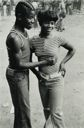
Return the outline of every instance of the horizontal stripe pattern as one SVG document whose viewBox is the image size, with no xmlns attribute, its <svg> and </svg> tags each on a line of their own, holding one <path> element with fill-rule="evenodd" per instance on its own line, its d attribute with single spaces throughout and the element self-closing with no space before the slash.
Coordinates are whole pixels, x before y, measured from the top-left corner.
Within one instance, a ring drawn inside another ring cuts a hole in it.
<svg viewBox="0 0 84 128">
<path fill-rule="evenodd" d="M 57 60 L 56 64 L 51 66 L 46 66 L 40 68 L 42 69 L 40 69 L 43 73 L 47 74 L 51 74 L 58 71 L 58 63 L 59 49 L 60 46 L 65 43 L 65 40 L 59 37 L 56 37 L 56 36 L 52 38 L 48 38 L 44 39 L 46 38 L 41 38 L 38 36 L 39 37 L 34 37 L 30 40 L 30 44 L 31 48 L 35 54 L 38 58 L 39 61 L 48 59 L 48 57 L 55 57 L 56 61 Z"/>
</svg>

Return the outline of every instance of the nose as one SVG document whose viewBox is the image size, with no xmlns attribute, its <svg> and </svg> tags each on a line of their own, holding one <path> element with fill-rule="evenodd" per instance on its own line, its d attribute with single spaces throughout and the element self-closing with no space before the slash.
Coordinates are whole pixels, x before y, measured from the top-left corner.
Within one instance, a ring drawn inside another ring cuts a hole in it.
<svg viewBox="0 0 84 128">
<path fill-rule="evenodd" d="M 32 19 L 28 19 L 29 24 L 30 23 L 34 23 L 35 19 L 34 21 L 34 18 L 30 18 Z"/>
<path fill-rule="evenodd" d="M 34 23 L 34 18 L 32 18 L 28 21 L 31 23 Z"/>
<path fill-rule="evenodd" d="M 33 22 L 35 21 L 33 17 L 31 20 L 31 23 L 35 23 Z"/>
</svg>

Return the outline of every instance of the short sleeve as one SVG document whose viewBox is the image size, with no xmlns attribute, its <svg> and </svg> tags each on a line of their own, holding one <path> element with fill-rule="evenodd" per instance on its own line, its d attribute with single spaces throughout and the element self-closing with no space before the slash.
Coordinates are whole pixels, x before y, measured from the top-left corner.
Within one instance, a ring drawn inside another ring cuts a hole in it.
<svg viewBox="0 0 84 128">
<path fill-rule="evenodd" d="M 59 47 L 64 45 L 69 43 L 68 42 L 65 38 L 62 37 L 59 37 L 58 40 L 58 45 Z"/>
</svg>

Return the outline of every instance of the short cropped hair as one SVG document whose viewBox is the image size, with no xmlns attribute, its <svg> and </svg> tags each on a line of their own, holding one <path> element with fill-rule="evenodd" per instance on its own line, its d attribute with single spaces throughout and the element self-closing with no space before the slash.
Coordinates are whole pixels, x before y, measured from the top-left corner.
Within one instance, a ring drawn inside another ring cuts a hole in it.
<svg viewBox="0 0 84 128">
<path fill-rule="evenodd" d="M 42 26 L 43 23 L 49 21 L 55 21 L 55 23 L 58 19 L 58 17 L 55 12 L 56 11 L 47 10 L 45 11 L 39 11 L 37 15 L 37 18 L 40 26 Z"/>
<path fill-rule="evenodd" d="M 18 15 L 25 16 L 27 15 L 27 17 L 29 12 L 30 14 L 30 11 L 34 11 L 34 9 L 33 5 L 29 2 L 19 1 L 21 2 L 18 2 L 17 6 L 16 4 L 15 13 L 16 18 Z"/>
</svg>

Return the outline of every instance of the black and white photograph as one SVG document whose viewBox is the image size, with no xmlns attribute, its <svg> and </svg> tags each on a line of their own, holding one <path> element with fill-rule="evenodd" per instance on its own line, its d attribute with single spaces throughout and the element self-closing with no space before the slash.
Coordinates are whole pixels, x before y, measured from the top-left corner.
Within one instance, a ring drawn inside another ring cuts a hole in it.
<svg viewBox="0 0 84 128">
<path fill-rule="evenodd" d="M 84 0 L 0 0 L 0 128 L 84 128 L 84 61 L 83 57 L 84 53 Z"/>
</svg>

